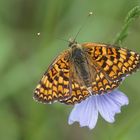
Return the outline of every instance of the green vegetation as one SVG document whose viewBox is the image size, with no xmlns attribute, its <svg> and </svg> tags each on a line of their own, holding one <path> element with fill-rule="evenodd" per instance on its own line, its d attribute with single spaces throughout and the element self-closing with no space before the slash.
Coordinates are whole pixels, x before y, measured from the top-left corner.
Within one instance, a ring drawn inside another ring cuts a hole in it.
<svg viewBox="0 0 140 140">
<path fill-rule="evenodd" d="M 90 131 L 88 128 L 81 128 L 76 124 L 69 126 L 67 123 L 67 119 L 72 108 L 73 107 L 57 103 L 50 105 L 39 104 L 32 99 L 33 91 L 44 72 L 52 61 L 62 50 L 67 49 L 67 43 L 61 40 L 57 39 L 58 38 L 68 39 L 75 36 L 79 28 L 86 19 L 88 11 L 93 11 L 93 16 L 91 16 L 89 20 L 80 33 L 77 39 L 78 42 L 102 42 L 106 43 L 110 42 L 114 39 L 114 44 L 119 44 L 123 47 L 131 49 L 137 52 L 140 52 L 140 18 L 138 18 L 140 11 L 138 5 L 140 5 L 140 0 L 108 0 L 104 1 L 94 0 L 83 1 L 79 0 L 72 0 L 68 1 L 64 0 L 20 0 L 4 1 L 0 0 L 0 82 L 0 140 L 82 140 L 138 140 L 140 136 L 139 129 L 140 131 L 140 112 L 139 108 L 140 104 L 140 72 L 137 73 L 127 78 L 119 88 L 129 97 L 130 103 L 127 107 L 122 107 L 122 113 L 116 116 L 116 122 L 113 124 L 106 123 L 103 119 L 99 118 L 96 128 Z M 127 37 L 128 31 L 129 26 L 129 34 Z M 39 31 L 41 35 L 37 35 Z M 115 37 L 118 32 L 119 33 L 115 39 Z M 128 14 L 127 18 L 124 17 Z"/>
</svg>

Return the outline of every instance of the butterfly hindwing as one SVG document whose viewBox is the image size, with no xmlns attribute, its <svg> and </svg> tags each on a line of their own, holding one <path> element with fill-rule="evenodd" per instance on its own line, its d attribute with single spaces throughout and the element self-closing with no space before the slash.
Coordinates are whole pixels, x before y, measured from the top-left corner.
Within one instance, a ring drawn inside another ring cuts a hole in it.
<svg viewBox="0 0 140 140">
<path fill-rule="evenodd" d="M 70 97 L 69 86 L 70 67 L 69 62 L 69 51 L 66 51 L 64 52 L 58 56 L 50 66 L 43 76 L 36 88 L 34 94 L 35 101 L 36 100 L 45 103 L 51 103 L 55 101 L 58 101 L 66 99 Z"/>
<path fill-rule="evenodd" d="M 69 105 L 73 105 L 77 103 L 79 103 L 83 100 L 84 100 L 90 95 L 87 89 L 85 88 L 87 87 L 82 86 L 78 83 L 74 81 L 72 81 L 71 86 L 71 97 L 65 100 L 62 100 L 61 103 L 64 103 Z"/>
<path fill-rule="evenodd" d="M 97 73 L 95 79 L 92 83 L 92 90 L 94 94 L 100 94 L 110 92 L 114 89 L 118 87 L 120 84 L 122 80 L 123 79 L 121 79 L 117 81 L 111 81 L 106 77 L 104 73 L 100 71 L 100 72 Z"/>
</svg>

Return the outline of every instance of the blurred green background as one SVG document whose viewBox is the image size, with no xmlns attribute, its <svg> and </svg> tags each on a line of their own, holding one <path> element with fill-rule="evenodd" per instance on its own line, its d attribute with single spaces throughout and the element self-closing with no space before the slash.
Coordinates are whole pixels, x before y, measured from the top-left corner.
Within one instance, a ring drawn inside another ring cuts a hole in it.
<svg viewBox="0 0 140 140">
<path fill-rule="evenodd" d="M 76 124 L 69 126 L 67 123 L 67 119 L 72 108 L 73 107 L 57 103 L 50 105 L 39 104 L 32 99 L 33 91 L 44 72 L 57 54 L 67 48 L 67 43 L 57 38 L 67 39 L 74 36 L 77 32 L 82 23 L 86 20 L 87 13 L 90 11 L 94 11 L 94 16 L 92 16 L 87 24 L 82 30 L 77 39 L 80 43 L 89 41 L 109 43 L 113 40 L 117 32 L 121 29 L 125 17 L 130 9 L 131 9 L 135 6 L 140 4 L 140 1 L 136 0 L 105 0 L 107 1 L 99 0 L 66 0 L 0 0 L 0 82 L 0 140 L 59 140 L 57 139 L 66 140 L 78 140 L 138 140 L 140 137 L 140 108 L 139 110 L 140 102 L 140 72 L 137 73 L 127 78 L 120 88 L 129 97 L 130 103 L 127 107 L 122 107 L 122 113 L 116 116 L 116 122 L 113 124 L 109 124 L 100 117 L 98 122 L 96 128 L 90 131 L 88 128 L 80 128 L 78 124 Z M 123 44 L 123 46 L 136 51 L 136 52 L 140 52 L 140 18 L 133 23 L 133 25 L 130 30 L 131 32 Z M 40 37 L 36 34 L 40 32 Z"/>
</svg>

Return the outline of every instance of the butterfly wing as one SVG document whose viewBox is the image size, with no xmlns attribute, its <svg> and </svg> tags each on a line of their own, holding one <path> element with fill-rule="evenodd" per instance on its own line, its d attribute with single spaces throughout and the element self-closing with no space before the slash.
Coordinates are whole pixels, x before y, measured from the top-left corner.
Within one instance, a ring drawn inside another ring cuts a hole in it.
<svg viewBox="0 0 140 140">
<path fill-rule="evenodd" d="M 91 56 L 93 61 L 95 61 L 100 68 L 108 75 L 110 79 L 115 80 L 122 79 L 120 78 L 125 77 L 129 74 L 130 74 L 135 71 L 139 68 L 140 68 L 140 56 L 139 54 L 134 52 L 127 49 L 114 47 L 114 46 L 102 44 L 90 43 L 85 43 L 87 44 L 83 44 L 83 48 L 84 47 L 87 54 Z"/>
<path fill-rule="evenodd" d="M 122 80 L 123 77 L 125 77 L 135 71 L 139 68 L 140 68 L 140 55 L 132 51 L 122 48 L 118 48 L 114 46 L 104 44 L 90 43 L 84 43 L 86 44 L 82 44 L 84 51 L 92 66 L 96 71 L 96 75 L 92 84 L 93 86 L 93 90 L 95 93 L 99 93 L 111 91 L 112 89 L 117 88 Z"/>
<path fill-rule="evenodd" d="M 40 102 L 47 103 L 51 103 L 55 101 L 58 101 L 66 99 L 70 97 L 70 93 L 69 89 L 70 89 L 69 85 L 70 69 L 70 62 L 69 60 L 70 54 L 68 50 L 66 51 L 65 51 L 57 57 L 54 61 L 49 67 L 48 69 L 43 76 L 36 88 L 34 94 L 34 99 Z"/>
<path fill-rule="evenodd" d="M 90 94 L 88 90 L 84 85 L 81 80 L 78 76 L 77 71 L 76 71 L 74 63 L 71 63 L 71 69 L 70 78 L 71 76 L 70 83 L 70 89 L 71 97 L 65 100 L 59 101 L 62 103 L 64 103 L 70 105 L 75 105 L 73 104 L 79 103 L 83 100 L 85 100 L 89 95 L 90 97 Z"/>
<path fill-rule="evenodd" d="M 102 72 L 100 71 L 99 73 L 98 71 L 95 77 L 95 79 L 92 83 L 92 89 L 94 94 L 100 94 L 110 92 L 114 89 L 118 87 L 122 81 L 122 79 L 120 79 L 116 81 L 110 81 L 106 75 Z"/>
<path fill-rule="evenodd" d="M 71 97 L 65 100 L 62 100 L 59 102 L 64 103 L 70 105 L 75 105 L 73 104 L 79 103 L 84 100 L 90 95 L 88 91 L 84 86 L 82 88 L 78 83 L 72 82 Z"/>
</svg>

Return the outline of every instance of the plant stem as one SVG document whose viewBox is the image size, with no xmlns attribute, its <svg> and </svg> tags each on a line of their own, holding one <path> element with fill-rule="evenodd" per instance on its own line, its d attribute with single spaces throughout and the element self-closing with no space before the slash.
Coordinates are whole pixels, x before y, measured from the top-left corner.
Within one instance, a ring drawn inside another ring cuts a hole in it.
<svg viewBox="0 0 140 140">
<path fill-rule="evenodd" d="M 121 45 L 124 40 L 125 40 L 128 35 L 128 31 L 130 27 L 130 26 L 140 15 L 140 6 L 135 6 L 137 7 L 132 8 L 128 13 L 124 21 L 124 24 L 120 32 L 118 33 L 113 41 L 113 44 L 117 45 Z"/>
</svg>

